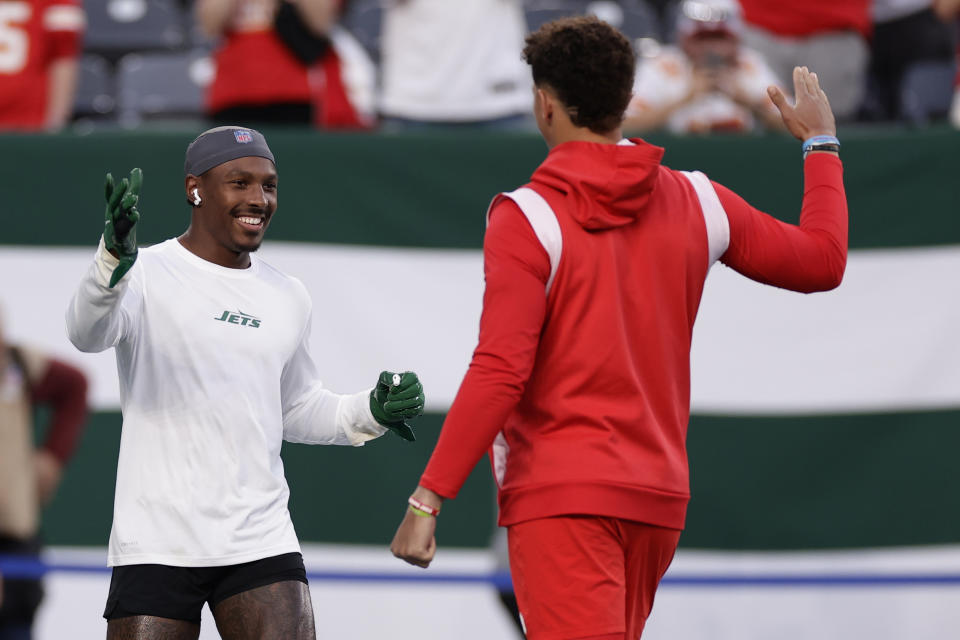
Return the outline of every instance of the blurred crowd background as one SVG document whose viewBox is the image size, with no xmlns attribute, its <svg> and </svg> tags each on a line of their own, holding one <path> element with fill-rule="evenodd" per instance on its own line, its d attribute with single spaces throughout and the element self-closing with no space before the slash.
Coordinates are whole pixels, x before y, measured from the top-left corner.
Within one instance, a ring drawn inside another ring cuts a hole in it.
<svg viewBox="0 0 960 640">
<path fill-rule="evenodd" d="M 817 72 L 839 119 L 845 123 L 895 123 L 918 126 L 949 120 L 960 128 L 960 76 L 957 71 L 960 0 L 534 0 L 7 0 L 0 2 L 0 129 L 10 131 L 88 130 L 216 123 L 307 125 L 324 130 L 394 130 L 451 127 L 533 130 L 529 73 L 521 58 L 524 34 L 555 18 L 592 13 L 620 28 L 634 42 L 638 59 L 635 97 L 628 111 L 625 129 L 632 134 L 662 128 L 678 134 L 777 129 L 779 120 L 764 91 L 770 83 L 791 90 L 790 70 L 802 64 Z"/>
<path fill-rule="evenodd" d="M 668 140 L 671 167 L 697 167 L 769 212 L 795 210 L 797 174 L 782 167 L 801 158 L 792 139 L 761 136 L 782 126 L 765 90 L 776 83 L 790 94 L 795 64 L 816 71 L 841 125 L 851 219 L 851 256 L 844 285 L 837 292 L 802 302 L 716 269 L 702 307 L 693 362 L 690 450 L 694 499 L 679 558 L 647 635 L 655 638 L 940 640 L 960 626 L 960 553 L 955 495 L 960 416 L 960 303 L 955 274 L 960 271 L 956 137 L 944 123 L 960 129 L 960 0 L 0 0 L 0 134 L 6 157 L 0 273 L 0 294 L 8 322 L 0 330 L 0 554 L 38 554 L 42 532 L 51 562 L 79 563 L 48 576 L 37 638 L 102 637 L 101 609 L 110 580 L 103 570 L 121 421 L 114 355 L 80 356 L 63 335 L 63 308 L 100 235 L 95 203 L 104 171 L 142 167 L 154 188 L 139 241 L 150 244 L 183 231 L 182 176 L 183 147 L 201 130 L 216 124 L 263 125 L 284 167 L 284 213 L 272 225 L 267 260 L 304 279 L 314 300 L 350 300 L 333 312 L 316 314 L 313 349 L 332 389 L 362 388 L 372 367 L 391 361 L 424 373 L 429 412 L 419 420 L 417 448 L 372 445 L 359 452 L 286 445 L 284 460 L 298 532 L 305 541 L 336 546 L 307 552 L 308 571 L 398 570 L 386 547 L 397 513 L 428 458 L 475 342 L 482 292 L 482 214 L 493 192 L 520 184 L 544 156 L 533 118 L 530 72 L 521 55 L 526 33 L 562 16 L 593 14 L 620 28 L 634 43 L 638 65 L 624 132 Z M 440 567 L 464 580 L 413 589 L 403 582 L 346 584 L 321 576 L 313 587 L 323 637 L 505 638 L 511 629 L 483 578 L 503 556 L 484 552 Z M 491 474 L 480 464 L 444 524 L 444 545 L 482 550 L 494 524 Z M 27 632 L 43 593 L 35 577 L 20 583 L 1 565 L 5 587 L 0 622 Z M 414 304 L 404 287 L 377 287 L 377 296 L 357 296 L 395 272 L 424 285 Z M 402 342 L 383 330 L 384 314 L 397 312 L 408 332 Z M 407 624 L 425 596 L 434 604 L 430 627 Z M 324 493 L 325 509 L 316 509 L 316 491 L 341 485 L 350 477 L 350 491 Z M 308 130 L 387 134 L 306 136 Z M 749 588 L 736 581 L 752 571 L 761 578 Z M 741 134 L 732 145 L 712 133 Z M 530 134 L 488 137 L 489 130 Z"/>
</svg>

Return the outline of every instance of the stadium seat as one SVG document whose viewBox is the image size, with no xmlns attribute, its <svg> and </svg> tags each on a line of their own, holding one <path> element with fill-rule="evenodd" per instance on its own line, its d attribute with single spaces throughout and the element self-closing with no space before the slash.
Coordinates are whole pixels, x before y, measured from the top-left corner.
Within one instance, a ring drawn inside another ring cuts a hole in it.
<svg viewBox="0 0 960 640">
<path fill-rule="evenodd" d="M 536 31 L 539 27 L 548 22 L 561 18 L 582 15 L 586 14 L 587 6 L 591 4 L 590 0 L 525 0 L 524 9 L 528 31 Z"/>
<path fill-rule="evenodd" d="M 680 14 L 680 0 L 672 1 L 661 1 L 644 2 L 658 15 L 660 34 L 660 40 L 665 43 L 676 43 L 677 38 L 676 27 Z"/>
<path fill-rule="evenodd" d="M 622 22 L 617 27 L 634 42 L 642 38 L 648 38 L 661 39 L 661 31 L 659 19 L 655 9 L 641 0 L 622 0 L 621 4 L 622 14 Z"/>
<path fill-rule="evenodd" d="M 642 0 L 526 0 L 524 6 L 528 30 L 534 31 L 547 22 L 560 18 L 581 15 L 594 15 L 619 29 L 632 40 L 645 37 L 658 37 L 659 27 L 656 12 Z"/>
<path fill-rule="evenodd" d="M 380 40 L 383 8 L 381 0 L 352 0 L 347 6 L 339 21 L 340 25 L 349 31 L 364 48 L 374 61 L 378 62 L 380 58 Z"/>
<path fill-rule="evenodd" d="M 84 51 L 99 53 L 108 57 L 115 57 L 134 51 L 173 49 L 183 46 L 185 39 L 185 19 L 181 5 L 170 0 L 84 0 L 84 7 L 88 21 L 84 41 Z"/>
<path fill-rule="evenodd" d="M 204 91 L 214 75 L 213 63 L 205 49 L 179 53 L 130 54 L 120 60 L 117 70 L 118 118 L 122 126 L 131 127 L 136 126 L 146 120 L 201 120 L 204 115 Z"/>
<path fill-rule="evenodd" d="M 901 84 L 900 105 L 900 113 L 907 122 L 916 125 L 923 125 L 934 119 L 943 119 L 950 110 L 953 97 L 956 68 L 953 64 L 941 62 L 920 62 L 913 65 L 905 71 Z"/>
<path fill-rule="evenodd" d="M 112 66 L 103 58 L 96 55 L 85 55 L 80 58 L 77 88 L 74 103 L 74 120 L 101 120 L 110 118 L 114 113 L 116 104 L 115 95 L 115 86 Z"/>
</svg>

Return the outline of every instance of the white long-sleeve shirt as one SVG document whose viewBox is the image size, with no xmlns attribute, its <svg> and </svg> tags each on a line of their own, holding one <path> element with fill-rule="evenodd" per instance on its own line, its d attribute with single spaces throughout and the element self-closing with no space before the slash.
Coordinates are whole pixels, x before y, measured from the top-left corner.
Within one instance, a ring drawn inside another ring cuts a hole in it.
<svg viewBox="0 0 960 640">
<path fill-rule="evenodd" d="M 131 271 L 111 290 L 107 284 L 117 261 L 101 246 L 68 307 L 66 319 L 70 339 L 81 351 L 98 352 L 114 346 L 116 350 L 123 421 L 108 564 L 112 566 L 151 563 L 179 566 L 223 566 L 300 550 L 287 507 L 289 493 L 280 456 L 281 441 L 358 446 L 386 432 L 369 413 L 369 389 L 352 395 L 338 395 L 322 387 L 308 349 L 312 303 L 302 283 L 253 256 L 248 269 L 230 269 L 203 260 L 172 239 L 141 251 Z"/>
</svg>

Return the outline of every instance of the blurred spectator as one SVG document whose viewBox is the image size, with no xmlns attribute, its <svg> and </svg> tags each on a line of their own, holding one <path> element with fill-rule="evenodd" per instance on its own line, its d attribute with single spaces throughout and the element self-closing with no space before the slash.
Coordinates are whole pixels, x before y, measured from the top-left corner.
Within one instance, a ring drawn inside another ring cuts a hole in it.
<svg viewBox="0 0 960 640">
<path fill-rule="evenodd" d="M 960 35 L 960 0 L 934 0 L 934 10 L 940 19 L 946 22 L 953 21 L 955 29 L 954 36 Z M 954 95 L 949 117 L 951 124 L 956 128 L 960 129 L 960 40 L 957 44 L 955 60 L 957 68 L 957 72 L 954 82 Z"/>
<path fill-rule="evenodd" d="M 943 22 L 948 23 L 952 21 L 956 21 L 960 13 L 960 0 L 933 0 L 932 5 L 933 11 Z"/>
<path fill-rule="evenodd" d="M 906 115 L 901 112 L 902 83 L 905 74 L 912 66 L 922 62 L 940 63 L 945 67 L 952 67 L 955 55 L 953 25 L 939 18 L 934 11 L 934 0 L 873 0 L 872 10 L 874 25 L 871 53 L 869 84 L 870 89 L 863 115 L 864 119 L 875 120 L 901 120 Z"/>
<path fill-rule="evenodd" d="M 382 88 L 380 111 L 386 126 L 393 128 L 461 125 L 533 129 L 531 82 L 521 55 L 526 27 L 520 0 L 391 0 L 385 9 L 381 42 Z"/>
<path fill-rule="evenodd" d="M 310 124 L 323 128 L 366 128 L 372 124 L 374 70 L 372 64 L 360 45 L 335 24 L 341 0 L 198 0 L 195 7 L 197 21 L 209 37 L 223 39 L 215 54 L 216 72 L 208 91 L 208 111 L 213 120 L 223 124 L 245 123 Z"/>
<path fill-rule="evenodd" d="M 634 96 L 627 110 L 623 129 L 630 131 L 644 131 L 665 126 L 674 133 L 705 133 L 713 131 L 749 131 L 759 124 L 780 130 L 782 121 L 776 108 L 766 94 L 767 87 L 778 82 L 773 72 L 758 53 L 739 44 L 742 25 L 738 7 L 734 0 L 687 0 L 681 5 L 676 27 L 679 47 L 665 46 L 655 56 L 641 60 L 634 88 Z"/>
<path fill-rule="evenodd" d="M 958 71 L 954 85 L 954 95 L 949 117 L 950 122 L 954 128 L 960 129 L 960 71 Z M 958 60 L 960 60 L 960 53 L 958 53 Z"/>
<path fill-rule="evenodd" d="M 77 57 L 85 21 L 79 0 L 18 0 L 0 2 L 0 130 L 53 131 L 60 129 L 67 123 L 71 115 L 78 73 Z"/>
<path fill-rule="evenodd" d="M 831 106 L 838 120 L 849 120 L 857 114 L 865 93 L 868 58 L 868 37 L 871 29 L 870 0 L 781 0 L 775 3 L 768 0 L 740 0 L 746 24 L 744 43 L 762 54 L 777 75 L 782 86 L 791 86 L 793 66 L 805 66 L 817 73 L 821 87 L 829 97 Z"/>
<path fill-rule="evenodd" d="M 62 469 L 72 454 L 86 417 L 86 379 L 80 371 L 64 363 L 27 348 L 6 343 L 0 325 L 0 555 L 38 556 L 40 548 L 38 533 L 41 507 L 52 499 L 60 481 Z M 43 595 L 41 579 L 4 578 L 3 598 L 0 604 L 0 640 L 29 640 L 35 614 Z M 34 449 L 34 410 L 41 406 L 50 408 L 48 430 L 42 446 Z"/>
</svg>

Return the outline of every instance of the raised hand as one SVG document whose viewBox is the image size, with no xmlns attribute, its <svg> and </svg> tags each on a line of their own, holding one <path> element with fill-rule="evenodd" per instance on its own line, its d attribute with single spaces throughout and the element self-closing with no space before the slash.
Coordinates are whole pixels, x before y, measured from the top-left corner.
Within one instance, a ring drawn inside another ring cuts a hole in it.
<svg viewBox="0 0 960 640">
<path fill-rule="evenodd" d="M 772 86 L 767 89 L 768 95 L 780 112 L 784 124 L 789 132 L 801 141 L 820 135 L 836 136 L 836 122 L 827 97 L 820 87 L 817 75 L 811 72 L 805 67 L 795 67 L 793 72 L 795 105 L 791 106 L 782 92 L 778 87 Z"/>
<path fill-rule="evenodd" d="M 104 243 L 106 247 L 120 262 L 113 272 L 109 284 L 111 288 L 126 274 L 133 265 L 137 256 L 137 248 L 135 226 L 139 220 L 140 214 L 137 208 L 142 181 L 142 171 L 135 167 L 130 173 L 130 177 L 122 180 L 119 185 L 115 184 L 112 174 L 106 174 L 105 189 L 106 207 L 105 214 Z"/>
</svg>

